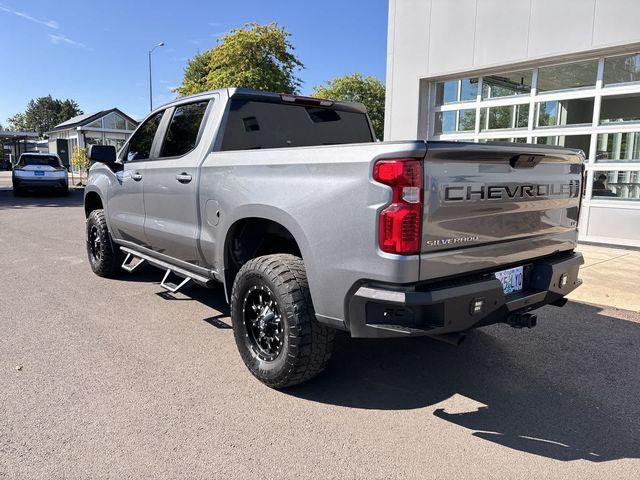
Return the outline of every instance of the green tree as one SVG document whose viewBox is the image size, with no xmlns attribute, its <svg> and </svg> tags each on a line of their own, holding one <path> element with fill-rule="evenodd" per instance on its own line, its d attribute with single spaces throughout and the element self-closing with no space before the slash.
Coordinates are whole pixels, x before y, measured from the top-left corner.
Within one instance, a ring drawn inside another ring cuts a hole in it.
<svg viewBox="0 0 640 480">
<path fill-rule="evenodd" d="M 42 136 L 45 132 L 49 131 L 58 124 L 83 113 L 75 101 L 68 99 L 64 100 L 54 99 L 49 95 L 30 100 L 25 111 L 26 112 L 16 114 L 8 119 L 11 128 L 15 130 L 28 131 L 35 131 Z"/>
<path fill-rule="evenodd" d="M 294 54 L 294 49 L 289 40 L 290 34 L 275 22 L 267 25 L 252 23 L 247 24 L 242 28 L 234 29 L 220 39 L 215 47 L 193 57 L 187 64 L 182 85 L 175 90 L 181 96 L 219 88 L 232 87 L 242 87 L 286 93 L 297 93 L 301 82 L 294 72 L 305 67 Z"/>
<path fill-rule="evenodd" d="M 27 130 L 24 113 L 18 113 L 8 118 L 8 125 L 10 130 L 23 131 Z"/>
<path fill-rule="evenodd" d="M 80 184 L 82 184 L 82 179 L 83 173 L 86 173 L 90 165 L 90 160 L 88 156 L 86 148 L 75 147 L 72 153 L 71 160 L 71 165 L 80 172 Z"/>
<path fill-rule="evenodd" d="M 185 69 L 183 81 L 182 85 L 175 90 L 179 95 L 184 96 L 209 90 L 208 89 L 207 84 L 207 77 L 211 70 L 212 54 L 213 48 L 202 53 L 196 54 L 193 58 L 189 60 Z"/>
<path fill-rule="evenodd" d="M 372 76 L 365 77 L 357 73 L 342 76 L 330 81 L 326 81 L 324 85 L 315 87 L 311 95 L 315 97 L 344 101 L 350 101 L 363 103 L 367 109 L 376 135 L 378 139 L 382 139 L 384 131 L 385 93 L 385 86 L 380 80 Z"/>
<path fill-rule="evenodd" d="M 58 116 L 58 123 L 61 123 L 74 117 L 83 114 L 83 112 L 75 101 L 70 99 L 66 99 L 63 101 L 58 101 L 60 105 Z"/>
</svg>

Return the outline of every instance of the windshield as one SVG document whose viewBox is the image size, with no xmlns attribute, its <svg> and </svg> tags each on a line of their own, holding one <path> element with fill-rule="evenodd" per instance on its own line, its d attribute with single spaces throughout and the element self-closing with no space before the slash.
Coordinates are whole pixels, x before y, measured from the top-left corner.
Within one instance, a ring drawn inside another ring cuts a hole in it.
<svg viewBox="0 0 640 480">
<path fill-rule="evenodd" d="M 21 155 L 18 166 L 47 166 L 56 167 L 56 168 L 61 166 L 60 160 L 56 156 L 48 155 Z"/>
</svg>

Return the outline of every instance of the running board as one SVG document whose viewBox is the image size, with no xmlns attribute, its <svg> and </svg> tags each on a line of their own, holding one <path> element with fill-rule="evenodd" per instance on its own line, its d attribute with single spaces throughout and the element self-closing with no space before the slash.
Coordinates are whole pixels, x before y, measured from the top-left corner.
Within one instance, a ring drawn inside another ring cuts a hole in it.
<svg viewBox="0 0 640 480">
<path fill-rule="evenodd" d="M 130 272 L 134 270 L 145 261 L 158 268 L 166 270 L 161 286 L 172 293 L 176 293 L 188 283 L 192 280 L 203 285 L 210 285 L 214 280 L 192 272 L 164 261 L 139 252 L 127 247 L 121 246 L 120 248 L 127 256 L 122 266 L 123 269 Z M 171 273 L 183 278 L 179 284 L 167 281 Z M 135 258 L 139 260 L 135 265 L 131 265 Z"/>
<path fill-rule="evenodd" d="M 145 262 L 145 259 L 136 256 L 132 253 L 127 253 L 122 265 L 121 268 L 129 273 L 131 273 L 137 269 L 141 265 Z M 133 263 L 136 259 L 139 260 L 135 264 Z"/>
<path fill-rule="evenodd" d="M 160 285 L 162 287 L 171 293 L 176 293 L 182 288 L 190 282 L 193 279 L 189 277 L 185 277 L 182 282 L 178 284 L 171 282 L 167 281 L 168 277 L 173 273 L 172 269 L 167 269 L 167 270 Z"/>
</svg>

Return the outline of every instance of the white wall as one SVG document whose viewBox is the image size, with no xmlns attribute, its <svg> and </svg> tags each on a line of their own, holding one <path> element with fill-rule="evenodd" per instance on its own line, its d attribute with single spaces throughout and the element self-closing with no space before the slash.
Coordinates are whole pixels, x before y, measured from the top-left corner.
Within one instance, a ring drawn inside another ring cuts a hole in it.
<svg viewBox="0 0 640 480">
<path fill-rule="evenodd" d="M 559 58 L 572 54 L 603 50 L 624 45 L 640 44 L 640 0 L 389 0 L 389 20 L 387 66 L 387 97 L 385 127 L 385 140 L 415 139 L 418 135 L 420 100 L 420 79 L 454 75 L 458 73 L 491 69 L 507 65 Z"/>
</svg>

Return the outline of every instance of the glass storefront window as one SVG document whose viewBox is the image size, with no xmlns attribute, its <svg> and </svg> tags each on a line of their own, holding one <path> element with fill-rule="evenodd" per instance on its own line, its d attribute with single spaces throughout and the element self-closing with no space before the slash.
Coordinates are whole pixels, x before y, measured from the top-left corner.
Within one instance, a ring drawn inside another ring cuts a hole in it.
<svg viewBox="0 0 640 480">
<path fill-rule="evenodd" d="M 462 79 L 460 83 L 460 101 L 472 101 L 476 100 L 478 89 L 478 78 L 471 78 L 467 79 Z"/>
<path fill-rule="evenodd" d="M 640 121 L 640 94 L 603 96 L 601 102 L 600 123 L 603 124 L 615 123 L 634 122 Z"/>
<path fill-rule="evenodd" d="M 487 76 L 483 77 L 482 99 L 486 99 L 518 95 L 528 95 L 531 91 L 532 76 L 533 70 L 525 70 L 523 71 L 511 72 Z"/>
<path fill-rule="evenodd" d="M 118 115 L 112 112 L 102 118 L 103 124 L 103 128 L 108 129 L 118 129 L 125 130 L 125 119 Z"/>
<path fill-rule="evenodd" d="M 609 133 L 599 134 L 597 140 L 597 146 L 596 161 L 601 162 L 614 161 L 618 162 L 631 161 L 640 161 L 640 132 L 630 132 L 626 133 Z"/>
<path fill-rule="evenodd" d="M 571 89 L 594 87 L 596 82 L 598 60 L 584 61 L 546 67 L 542 67 L 539 69 L 537 86 L 538 92 L 546 92 Z"/>
<path fill-rule="evenodd" d="M 594 98 L 588 98 L 586 99 L 577 99 L 558 101 L 542 102 L 538 103 L 538 113 L 536 126 L 541 127 L 570 125 L 591 124 L 593 120 Z"/>
<path fill-rule="evenodd" d="M 476 109 L 463 109 L 455 111 L 436 112 L 435 119 L 435 134 L 448 133 L 452 133 L 458 131 L 471 131 L 475 130 Z M 456 130 L 456 118 L 458 121 L 458 125 Z"/>
<path fill-rule="evenodd" d="M 103 124 L 105 129 L 115 129 L 115 116 L 112 112 L 110 114 L 104 117 L 103 118 Z"/>
<path fill-rule="evenodd" d="M 440 82 L 436 84 L 436 105 L 441 105 L 456 102 L 457 100 L 458 80 L 452 80 L 450 81 Z"/>
<path fill-rule="evenodd" d="M 605 86 L 636 82 L 640 82 L 640 54 L 605 58 L 604 63 L 603 82 Z"/>
<path fill-rule="evenodd" d="M 436 112 L 435 117 L 435 134 L 450 133 L 455 132 L 455 123 L 456 111 L 448 111 L 444 112 Z"/>
<path fill-rule="evenodd" d="M 522 104 L 520 105 L 514 105 L 491 107 L 481 109 L 481 117 L 480 122 L 482 130 L 504 129 L 511 128 L 526 128 L 528 123 L 529 108 L 529 104 Z"/>
<path fill-rule="evenodd" d="M 100 119 L 98 119 L 87 125 L 87 127 L 92 128 L 102 128 L 102 120 Z"/>
<path fill-rule="evenodd" d="M 541 144 L 550 145 L 583 150 L 587 158 L 589 157 L 590 143 L 591 135 L 564 135 L 562 136 L 553 136 L 537 137 L 534 143 Z"/>
<path fill-rule="evenodd" d="M 465 79 L 448 81 L 436 83 L 436 105 L 439 106 L 444 104 L 453 103 L 460 101 L 473 101 L 476 99 L 478 88 L 478 78 L 467 78 Z"/>
<path fill-rule="evenodd" d="M 127 135 L 123 133 L 122 134 L 118 133 L 105 133 L 105 137 L 104 142 L 105 145 L 112 145 L 116 147 L 116 151 L 119 151 L 126 141 Z"/>
<path fill-rule="evenodd" d="M 586 157 L 598 163 L 629 162 L 640 162 L 640 53 L 596 59 L 497 73 L 480 77 L 467 76 L 435 83 L 437 106 L 467 102 L 464 109 L 456 105 L 455 110 L 434 112 L 429 120 L 434 126 L 434 136 L 458 140 L 463 135 L 477 142 L 495 141 L 526 142 L 526 134 L 533 135 L 534 143 L 584 150 Z M 599 61 L 604 61 L 603 86 L 622 85 L 626 88 L 596 90 L 596 81 Z M 563 128 L 562 134 L 575 127 L 575 134 L 560 135 L 553 130 Z M 599 117 L 594 124 L 596 102 L 600 102 Z M 533 77 L 537 77 L 537 93 L 532 92 Z M 500 137 L 493 139 L 480 138 L 488 136 Z M 620 89 L 631 93 L 620 94 Z M 530 104 L 536 109 L 530 113 Z M 574 94 L 566 91 L 580 91 Z M 440 110 L 452 107 L 434 108 Z M 524 132 L 528 127 L 532 132 Z M 576 96 L 583 98 L 565 98 Z"/>
<path fill-rule="evenodd" d="M 124 144 L 126 140 L 122 139 L 106 138 L 106 140 L 105 144 L 108 145 L 112 145 L 116 147 L 116 151 L 119 151 Z"/>
<path fill-rule="evenodd" d="M 640 171 L 609 170 L 607 171 L 595 171 L 592 191 L 593 198 L 603 198 L 610 199 L 614 198 L 628 200 L 640 200 Z"/>
<path fill-rule="evenodd" d="M 102 134 L 100 133 L 95 133 L 85 134 L 85 146 L 94 145 L 100 145 L 104 144 L 104 138 Z"/>
<path fill-rule="evenodd" d="M 458 131 L 471 131 L 475 130 L 476 109 L 464 109 L 459 111 Z"/>
</svg>

